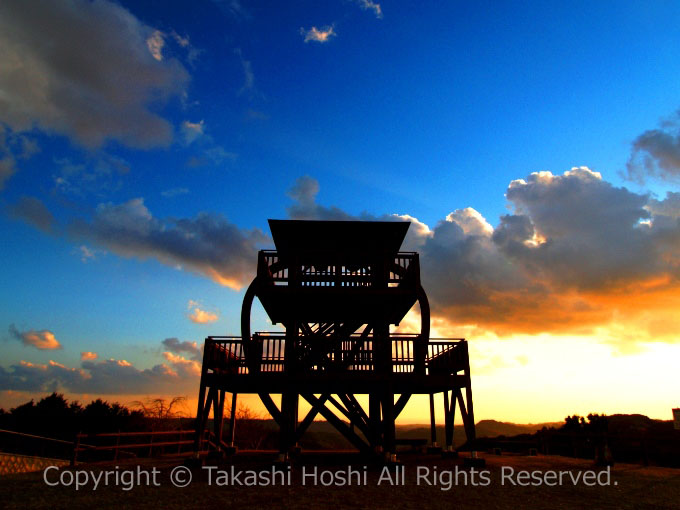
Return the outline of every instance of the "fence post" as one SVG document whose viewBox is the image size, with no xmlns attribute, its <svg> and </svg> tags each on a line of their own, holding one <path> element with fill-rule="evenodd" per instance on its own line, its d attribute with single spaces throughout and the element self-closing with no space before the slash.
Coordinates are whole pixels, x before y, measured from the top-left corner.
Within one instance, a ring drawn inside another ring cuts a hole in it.
<svg viewBox="0 0 680 510">
<path fill-rule="evenodd" d="M 153 441 L 154 435 L 152 430 L 149 434 L 150 434 L 150 440 L 149 444 L 150 444 L 148 457 L 152 457 L 153 447 Z"/>
<path fill-rule="evenodd" d="M 79 448 L 80 442 L 80 436 L 81 432 L 79 430 L 76 434 L 74 441 L 72 458 L 70 464 L 71 466 L 75 466 L 75 465 L 77 461 L 77 456 Z"/>
<path fill-rule="evenodd" d="M 116 446 L 114 456 L 114 461 L 115 463 L 118 459 L 119 450 L 120 438 L 120 429 L 118 430 L 118 434 L 116 437 Z"/>
</svg>

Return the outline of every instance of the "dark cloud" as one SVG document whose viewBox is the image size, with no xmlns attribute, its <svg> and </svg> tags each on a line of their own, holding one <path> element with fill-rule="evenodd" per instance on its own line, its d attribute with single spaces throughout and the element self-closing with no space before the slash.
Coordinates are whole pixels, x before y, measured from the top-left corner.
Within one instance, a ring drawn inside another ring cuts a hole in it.
<svg viewBox="0 0 680 510">
<path fill-rule="evenodd" d="M 168 144 L 172 138 L 172 127 L 169 122 L 150 109 L 149 105 L 182 93 L 188 81 L 188 74 L 181 64 L 173 59 L 155 60 L 146 42 L 155 32 L 122 7 L 110 1 L 65 0 L 57 2 L 38 0 L 31 2 L 9 0 L 0 3 L 0 79 L 0 120 L 16 131 L 26 131 L 35 126 L 46 131 L 70 136 L 87 147 L 96 147 L 111 139 L 133 147 L 148 147 Z"/>
<path fill-rule="evenodd" d="M 24 221 L 45 232 L 50 232 L 55 219 L 42 201 L 34 197 L 22 196 L 16 203 L 9 206 L 8 211 L 11 216 Z"/>
<path fill-rule="evenodd" d="M 4 189 L 5 182 L 16 172 L 16 168 L 17 160 L 28 159 L 41 150 L 36 141 L 24 135 L 15 133 L 10 129 L 4 125 L 0 118 L 0 191 Z M 0 68 L 0 75 L 2 70 Z"/>
<path fill-rule="evenodd" d="M 198 381 L 195 372 L 186 370 L 182 364 L 175 363 L 170 365 L 159 364 L 149 369 L 138 369 L 124 360 L 109 359 L 100 361 L 83 361 L 80 368 L 71 368 L 50 360 L 49 364 L 36 364 L 23 361 L 18 364 L 12 365 L 7 369 L 0 367 L 0 390 L 44 392 L 59 391 L 94 394 L 151 394 L 155 395 L 193 393 Z"/>
<path fill-rule="evenodd" d="M 425 224 L 408 215 L 390 214 L 384 214 L 378 216 L 363 212 L 358 215 L 352 215 L 335 206 L 327 207 L 316 203 L 316 197 L 320 189 L 318 181 L 310 176 L 302 176 L 297 179 L 292 187 L 288 190 L 287 195 L 294 201 L 287 209 L 288 216 L 292 219 L 305 220 L 348 221 L 410 221 L 411 224 L 402 248 L 408 251 L 416 250 L 423 242 L 429 230 Z"/>
<path fill-rule="evenodd" d="M 81 352 L 82 362 L 80 368 L 72 368 L 51 360 L 46 364 L 38 364 L 25 361 L 12 365 L 7 369 L 0 367 L 0 390 L 44 392 L 63 391 L 74 393 L 132 395 L 136 394 L 173 395 L 193 393 L 197 386 L 200 373 L 200 363 L 169 352 L 164 352 L 165 363 L 158 364 L 148 369 L 139 369 L 126 360 L 109 359 L 97 361 L 98 353 L 88 352 Z M 192 353 L 191 349 L 197 346 L 188 342 L 180 342 L 175 338 L 169 338 L 162 342 L 163 347 L 180 352 Z M 196 357 L 201 353 L 196 351 Z"/>
<path fill-rule="evenodd" d="M 70 230 L 74 235 L 86 239 L 122 256 L 141 258 L 154 258 L 163 263 L 174 267 L 179 266 L 204 275 L 221 284 L 237 289 L 248 283 L 253 278 L 259 245 L 269 240 L 259 229 L 243 230 L 228 221 L 224 216 L 206 213 L 201 213 L 194 218 L 161 220 L 154 217 L 144 204 L 143 199 L 137 198 L 122 204 L 100 204 L 90 222 L 81 221 L 73 224 Z"/>
<path fill-rule="evenodd" d="M 645 131 L 632 142 L 631 154 L 626 166 L 627 178 L 642 183 L 649 177 L 658 177 L 663 179 L 676 181 L 680 176 L 680 111 L 672 117 L 665 120 L 659 128 Z"/>
<path fill-rule="evenodd" d="M 318 181 L 310 176 L 304 176 L 297 179 L 293 187 L 289 190 L 287 194 L 294 202 L 287 210 L 289 216 L 293 219 L 340 220 L 356 220 L 361 219 L 347 213 L 336 207 L 325 207 L 316 203 L 316 196 L 320 188 Z"/>
<path fill-rule="evenodd" d="M 11 155 L 6 154 L 4 155 L 0 155 L 0 190 L 4 189 L 5 182 L 16 172 L 15 161 Z"/>
<path fill-rule="evenodd" d="M 372 220 L 413 221 L 404 249 L 420 252 L 423 284 L 428 294 L 435 317 L 457 325 L 472 325 L 501 334 L 545 331 L 584 332 L 609 323 L 614 317 L 640 315 L 652 310 L 668 312 L 674 302 L 667 294 L 677 295 L 680 272 L 680 195 L 671 193 L 662 201 L 615 187 L 587 168 L 575 168 L 560 175 L 544 172 L 534 173 L 509 185 L 506 196 L 513 208 L 512 214 L 503 215 L 495 229 L 473 208 L 457 209 L 431 229 L 408 215 L 350 215 L 342 210 L 317 204 L 318 183 L 310 177 L 300 178 L 288 194 L 295 202 L 288 210 L 290 217 L 300 219 Z"/>
<path fill-rule="evenodd" d="M 181 354 L 185 353 L 191 356 L 191 359 L 196 360 L 202 360 L 202 349 L 198 347 L 197 342 L 184 341 L 180 341 L 176 338 L 172 338 L 168 338 L 162 341 L 162 345 L 171 352 L 177 354 Z"/>
<path fill-rule="evenodd" d="M 580 290 L 613 288 L 626 281 L 643 279 L 667 268 L 657 254 L 653 232 L 639 223 L 652 217 L 645 207 L 649 197 L 615 187 L 587 168 L 575 168 L 560 176 L 544 172 L 531 174 L 526 180 L 512 181 L 506 195 L 517 211 L 512 218 L 533 226 L 531 236 L 518 245 L 504 244 L 503 240 L 496 238 L 497 243 L 504 253 L 512 257 L 533 272 L 539 271 L 555 290 L 574 289 Z M 499 226 L 500 231 L 507 230 L 507 219 Z"/>
<path fill-rule="evenodd" d="M 665 199 L 660 201 L 656 199 L 650 199 L 647 204 L 646 208 L 650 211 L 651 214 L 658 218 L 663 217 L 675 219 L 680 217 L 680 192 L 667 192 Z"/>
</svg>

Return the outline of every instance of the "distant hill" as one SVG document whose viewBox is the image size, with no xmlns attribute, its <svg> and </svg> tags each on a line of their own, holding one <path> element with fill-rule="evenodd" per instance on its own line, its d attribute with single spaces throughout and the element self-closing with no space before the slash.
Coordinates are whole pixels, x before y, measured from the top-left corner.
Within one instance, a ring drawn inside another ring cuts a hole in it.
<svg viewBox="0 0 680 510">
<path fill-rule="evenodd" d="M 550 422 L 535 424 L 518 424 L 493 420 L 482 420 L 476 423 L 475 430 L 478 438 L 485 437 L 493 438 L 500 436 L 514 436 L 524 434 L 532 434 L 544 427 L 557 427 L 561 426 L 563 422 Z M 396 434 L 398 438 L 430 438 L 430 425 L 397 425 L 397 429 Z M 456 425 L 454 428 L 454 445 L 457 447 L 463 444 L 466 439 L 465 431 L 462 425 Z M 437 430 L 437 441 L 441 446 L 445 441 L 445 434 L 443 425 L 438 425 Z"/>
<path fill-rule="evenodd" d="M 311 449 L 351 449 L 352 445 L 329 423 L 325 421 L 314 421 L 301 440 L 301 447 Z M 544 427 L 559 427 L 563 422 L 554 422 L 534 424 L 519 424 L 489 420 L 481 420 L 476 425 L 476 436 L 492 438 L 500 436 L 508 437 L 524 434 L 532 434 Z M 241 430 L 237 429 L 237 436 L 249 435 L 244 428 L 257 429 L 257 441 L 250 441 L 251 445 L 243 447 L 254 447 L 258 442 L 260 447 L 276 447 L 276 436 L 278 432 L 278 428 L 272 420 L 253 420 L 247 425 L 243 424 Z M 396 437 L 400 439 L 430 439 L 430 428 L 429 424 L 396 425 Z M 454 430 L 454 445 L 458 447 L 465 443 L 466 437 L 463 425 L 455 425 Z M 437 428 L 437 442 L 442 446 L 445 442 L 444 424 L 440 424 Z"/>
<path fill-rule="evenodd" d="M 677 454 L 678 431 L 674 431 L 670 421 L 655 420 L 639 414 L 608 416 L 609 442 L 618 460 L 636 462 L 645 455 L 663 465 L 676 465 L 665 458 Z M 509 448 L 512 441 L 524 444 L 528 441 L 537 441 L 535 433 L 545 428 L 553 428 L 552 435 L 556 437 L 553 452 L 565 455 L 573 455 L 573 442 L 570 438 L 562 439 L 567 442 L 564 448 L 560 448 L 560 437 L 565 434 L 559 430 L 565 422 L 551 422 L 532 424 L 520 424 L 490 420 L 481 420 L 476 425 L 476 436 L 484 440 L 480 446 L 483 450 L 495 445 L 494 439 L 498 438 L 504 448 Z M 247 423 L 241 423 L 237 428 L 237 442 L 241 448 L 278 448 L 278 428 L 272 420 L 251 420 Z M 352 445 L 327 421 L 314 421 L 299 443 L 305 449 L 352 449 Z M 426 439 L 429 443 L 430 435 L 430 424 L 410 424 L 396 426 L 396 438 L 401 439 Z M 459 449 L 466 441 L 465 431 L 462 425 L 455 425 L 454 430 L 454 446 Z M 440 424 L 437 428 L 437 442 L 442 446 L 445 442 L 444 425 Z"/>
</svg>

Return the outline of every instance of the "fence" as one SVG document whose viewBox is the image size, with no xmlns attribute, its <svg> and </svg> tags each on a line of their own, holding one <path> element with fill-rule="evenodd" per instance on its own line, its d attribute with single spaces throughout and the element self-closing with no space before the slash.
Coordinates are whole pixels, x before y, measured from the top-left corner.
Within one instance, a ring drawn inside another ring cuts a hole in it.
<svg viewBox="0 0 680 510">
<path fill-rule="evenodd" d="M 167 455 L 175 455 L 192 452 L 196 430 L 177 430 L 171 431 L 122 432 L 93 434 L 81 433 L 77 434 L 73 447 L 73 453 L 72 462 L 87 461 L 118 460 L 119 458 L 148 457 Z M 216 440 L 212 432 L 205 430 L 204 444 L 215 446 Z M 87 440 L 87 445 L 82 441 Z"/>
<path fill-rule="evenodd" d="M 122 432 L 91 434 L 80 433 L 71 441 L 0 429 L 0 453 L 3 466 L 8 465 L 7 469 L 0 467 L 0 474 L 31 471 L 36 466 L 73 464 L 77 462 L 108 461 L 123 458 L 184 454 L 193 451 L 195 430 Z M 216 439 L 210 430 L 205 432 L 204 444 L 216 447 Z"/>
</svg>

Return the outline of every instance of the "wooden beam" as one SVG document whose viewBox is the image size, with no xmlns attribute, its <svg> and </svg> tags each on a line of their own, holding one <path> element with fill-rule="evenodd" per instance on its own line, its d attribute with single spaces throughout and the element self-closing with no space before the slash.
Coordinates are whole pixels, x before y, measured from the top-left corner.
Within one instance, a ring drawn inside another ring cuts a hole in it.
<svg viewBox="0 0 680 510">
<path fill-rule="evenodd" d="M 435 413 L 434 398 L 434 394 L 429 394 L 430 415 L 431 437 L 431 442 L 433 446 L 437 442 L 436 433 L 436 422 Z"/>
<path fill-rule="evenodd" d="M 394 406 L 394 418 L 396 419 L 403 410 L 412 395 L 410 393 L 408 394 L 401 394 Z"/>
<path fill-rule="evenodd" d="M 280 427 L 282 422 L 282 417 L 281 412 L 273 401 L 270 395 L 266 393 L 259 393 L 260 398 L 269 413 L 275 421 Z"/>
<path fill-rule="evenodd" d="M 354 395 L 347 393 L 345 397 L 349 403 L 350 401 L 352 405 L 361 416 L 361 417 L 368 427 L 370 421 L 366 412 Z"/>
<path fill-rule="evenodd" d="M 358 449 L 363 452 L 370 452 L 370 446 L 355 433 L 329 409 L 324 405 L 320 403 L 319 399 L 312 394 L 301 394 L 302 397 L 313 406 L 318 407 L 320 414 L 332 425 L 351 443 Z"/>
<path fill-rule="evenodd" d="M 448 390 L 443 392 L 444 402 L 445 426 L 445 445 L 447 449 L 453 445 L 454 417 L 453 413 L 451 411 L 452 409 L 455 410 L 455 393 L 452 393 L 451 402 L 449 402 L 449 395 Z"/>
<path fill-rule="evenodd" d="M 350 424 L 356 426 L 367 438 L 370 433 L 368 426 L 364 424 L 361 418 L 356 412 L 341 405 L 342 404 L 330 395 L 328 399 L 350 422 Z"/>
<path fill-rule="evenodd" d="M 229 424 L 229 442 L 230 442 L 229 446 L 234 446 L 235 438 L 236 412 L 237 414 L 237 399 L 238 393 L 232 393 L 231 410 Z"/>
<path fill-rule="evenodd" d="M 319 412 L 318 406 L 312 406 L 312 407 L 300 424 L 298 426 L 296 433 L 296 441 L 300 441 L 299 440 L 313 421 L 316 416 Z M 325 405 L 326 400 L 330 397 L 329 393 L 321 396 L 319 400 L 319 405 Z"/>
<path fill-rule="evenodd" d="M 460 388 L 458 388 L 454 391 L 456 391 L 457 397 L 461 411 L 461 415 L 463 420 L 467 439 L 469 441 L 475 441 L 475 429 L 474 418 L 470 412 L 471 399 L 468 403 L 467 410 L 463 398 L 462 393 Z"/>
<path fill-rule="evenodd" d="M 468 416 L 468 420 L 470 423 L 470 432 L 468 436 L 468 440 L 475 441 L 475 425 L 474 420 L 473 401 L 472 394 L 470 377 L 469 372 L 469 357 L 468 359 L 468 366 L 465 374 L 468 378 L 468 382 L 465 388 L 466 392 L 467 410 Z"/>
</svg>

